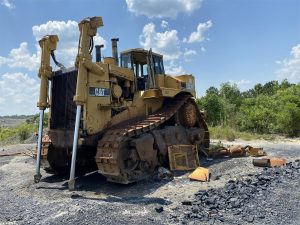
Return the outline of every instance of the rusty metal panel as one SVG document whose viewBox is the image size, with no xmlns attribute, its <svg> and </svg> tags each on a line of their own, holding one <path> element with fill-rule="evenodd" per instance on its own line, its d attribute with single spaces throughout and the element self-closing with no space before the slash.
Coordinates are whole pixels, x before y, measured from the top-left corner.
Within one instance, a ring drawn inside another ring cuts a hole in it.
<svg viewBox="0 0 300 225">
<path fill-rule="evenodd" d="M 253 159 L 253 164 L 254 166 L 263 167 L 267 167 L 284 166 L 286 164 L 286 160 L 285 159 L 277 158 L 265 158 L 263 159 Z"/>
<path fill-rule="evenodd" d="M 197 168 L 199 165 L 199 160 L 197 146 L 195 145 L 170 145 L 172 146 L 168 146 L 168 150 L 170 169 L 173 170 L 191 170 Z"/>
<path fill-rule="evenodd" d="M 285 159 L 277 158 L 271 158 L 270 161 L 270 167 L 280 166 L 284 166 L 286 165 L 286 161 Z"/>
<path fill-rule="evenodd" d="M 256 157 L 265 156 L 268 154 L 262 149 L 264 148 L 256 148 L 249 146 L 249 150 L 248 151 L 250 156 Z"/>
<path fill-rule="evenodd" d="M 191 180 L 204 181 L 204 182 L 209 181 L 209 176 L 210 178 L 209 171 L 207 168 L 199 167 L 197 168 L 188 176 Z"/>
</svg>

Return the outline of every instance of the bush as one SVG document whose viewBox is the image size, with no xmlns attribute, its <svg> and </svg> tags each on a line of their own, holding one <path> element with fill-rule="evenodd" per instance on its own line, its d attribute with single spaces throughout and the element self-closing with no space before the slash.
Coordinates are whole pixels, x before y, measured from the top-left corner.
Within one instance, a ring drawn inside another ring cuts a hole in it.
<svg viewBox="0 0 300 225">
<path fill-rule="evenodd" d="M 16 134 L 14 133 L 16 133 L 14 129 L 10 128 L 8 128 L 0 127 L 0 141 L 3 141 L 14 135 Z"/>
<path fill-rule="evenodd" d="M 33 126 L 29 124 L 23 124 L 18 127 L 17 128 L 17 134 L 19 138 L 20 141 L 23 142 L 28 138 L 30 137 L 30 136 L 34 131 L 34 126 Z"/>
<path fill-rule="evenodd" d="M 23 142 L 27 139 L 36 131 L 36 126 L 33 124 L 29 124 L 25 123 L 20 125 L 15 128 L 8 128 L 0 127 L 0 142 L 2 142 L 8 144 L 12 141 L 9 140 L 16 140 L 12 142 L 14 142 L 18 140 L 21 142 Z"/>
<path fill-rule="evenodd" d="M 287 102 L 289 103 L 286 103 L 284 108 L 282 109 L 278 115 L 278 129 L 288 136 L 290 136 L 290 137 L 299 135 L 300 129 L 300 109 L 296 104 Z"/>
<path fill-rule="evenodd" d="M 211 127 L 209 128 L 210 136 L 211 138 L 216 139 L 225 139 L 229 141 L 233 141 L 237 138 L 235 130 L 229 127 L 219 126 L 215 126 L 217 127 Z"/>
</svg>

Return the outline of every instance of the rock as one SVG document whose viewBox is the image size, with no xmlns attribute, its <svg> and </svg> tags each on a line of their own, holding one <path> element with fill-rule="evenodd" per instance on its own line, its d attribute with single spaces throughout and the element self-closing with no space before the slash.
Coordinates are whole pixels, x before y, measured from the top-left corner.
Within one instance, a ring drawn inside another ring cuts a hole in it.
<svg viewBox="0 0 300 225">
<path fill-rule="evenodd" d="M 173 179 L 173 175 L 171 171 L 163 167 L 159 167 L 158 170 L 158 178 L 161 179 Z"/>
<path fill-rule="evenodd" d="M 213 212 L 217 212 L 217 209 L 216 211 L 217 207 L 216 205 L 212 205 L 208 208 Z"/>
<path fill-rule="evenodd" d="M 254 221 L 254 217 L 253 216 L 250 216 L 246 217 L 246 220 L 248 223 L 252 223 Z"/>
<path fill-rule="evenodd" d="M 263 181 L 270 181 L 271 179 L 271 177 L 263 175 L 262 175 L 258 177 L 258 180 Z"/>
<path fill-rule="evenodd" d="M 213 180 L 219 180 L 221 177 L 221 175 L 211 175 L 210 181 L 211 180 L 215 181 Z"/>
<path fill-rule="evenodd" d="M 155 211 L 158 213 L 160 213 L 164 211 L 164 208 L 161 206 L 157 206 L 159 207 L 155 207 Z"/>
<path fill-rule="evenodd" d="M 192 207 L 192 212 L 194 213 L 198 213 L 199 212 L 199 208 L 197 207 Z"/>
<path fill-rule="evenodd" d="M 233 183 L 229 183 L 231 184 L 227 185 L 227 190 L 232 190 L 236 188 L 236 185 Z"/>
<path fill-rule="evenodd" d="M 211 197 L 206 200 L 206 204 L 211 205 L 215 203 L 216 198 L 217 197 L 213 196 Z"/>
<path fill-rule="evenodd" d="M 173 218 L 177 218 L 177 215 L 175 214 L 170 214 L 170 217 Z"/>
<path fill-rule="evenodd" d="M 217 216 L 216 219 L 217 220 L 221 221 L 219 222 L 224 222 L 224 217 L 222 216 Z"/>
<path fill-rule="evenodd" d="M 82 197 L 80 195 L 76 194 L 71 194 L 71 196 L 69 196 L 73 199 L 76 199 Z"/>
<path fill-rule="evenodd" d="M 235 198 L 231 198 L 228 200 L 232 203 L 233 202 L 235 202 L 239 199 Z"/>
<path fill-rule="evenodd" d="M 188 217 L 192 214 L 188 211 L 187 211 L 183 213 L 185 214 L 184 215 Z"/>
<path fill-rule="evenodd" d="M 288 173 L 292 173 L 292 169 L 286 169 L 285 172 Z"/>
<path fill-rule="evenodd" d="M 220 216 L 221 212 L 230 218 L 235 218 L 229 223 L 234 224 L 255 223 L 260 224 L 264 224 L 258 220 L 265 220 L 262 222 L 267 222 L 268 218 L 274 216 L 278 216 L 279 214 L 270 210 L 273 207 L 265 208 L 269 204 L 268 193 L 279 184 L 284 185 L 288 184 L 289 180 L 298 178 L 300 170 L 297 169 L 296 161 L 284 167 L 279 167 L 267 168 L 255 173 L 244 176 L 237 179 L 232 179 L 227 182 L 223 188 L 204 190 L 198 191 L 194 196 L 195 200 L 187 200 L 182 202 L 182 205 L 191 207 L 186 207 L 187 210 L 184 215 L 185 220 L 188 224 L 199 221 L 200 224 L 218 224 L 224 221 L 224 216 Z M 217 175 L 211 178 L 212 180 L 216 179 Z M 272 215 L 264 214 L 270 211 Z M 300 160 L 298 160 L 299 164 L 300 168 Z"/>
<path fill-rule="evenodd" d="M 184 205 L 190 205 L 188 206 L 192 205 L 192 202 L 188 200 L 183 201 L 181 202 L 183 206 Z"/>
</svg>

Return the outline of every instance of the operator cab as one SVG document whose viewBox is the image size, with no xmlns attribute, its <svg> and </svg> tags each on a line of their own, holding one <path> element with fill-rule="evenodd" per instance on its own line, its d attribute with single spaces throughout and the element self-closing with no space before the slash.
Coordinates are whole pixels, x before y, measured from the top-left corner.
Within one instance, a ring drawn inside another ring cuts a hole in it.
<svg viewBox="0 0 300 225">
<path fill-rule="evenodd" d="M 151 88 L 155 88 L 155 75 L 160 74 L 165 74 L 163 62 L 163 56 L 159 54 L 144 50 L 145 49 L 132 49 L 125 51 L 121 52 L 121 67 L 131 69 L 133 70 L 135 75 L 136 81 L 136 88 L 138 91 L 147 89 Z"/>
</svg>

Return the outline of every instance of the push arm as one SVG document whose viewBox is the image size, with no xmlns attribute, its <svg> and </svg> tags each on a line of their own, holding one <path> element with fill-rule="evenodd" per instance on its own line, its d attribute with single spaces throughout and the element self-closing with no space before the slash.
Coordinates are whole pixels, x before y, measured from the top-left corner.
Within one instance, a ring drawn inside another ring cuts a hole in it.
<svg viewBox="0 0 300 225">
<path fill-rule="evenodd" d="M 91 18 L 82 20 L 79 24 L 80 36 L 80 40 L 77 59 L 76 61 L 76 65 L 78 68 L 78 73 L 76 91 L 76 95 L 74 96 L 74 100 L 76 103 L 76 105 L 83 105 L 85 102 L 85 98 L 87 78 L 87 72 L 88 70 L 96 74 L 102 75 L 104 72 L 102 67 L 97 64 L 92 62 L 91 48 L 92 38 L 96 35 L 98 27 L 103 26 L 102 17 L 93 17 Z"/>
<path fill-rule="evenodd" d="M 49 108 L 48 97 L 49 79 L 51 79 L 52 75 L 52 68 L 50 64 L 50 58 L 51 54 L 56 48 L 58 40 L 58 36 L 56 35 L 47 35 L 42 38 L 39 42 L 39 44 L 41 48 L 41 62 L 38 74 L 41 80 L 40 87 L 40 93 L 39 100 L 37 104 L 37 105 L 40 109 L 41 110 L 45 110 L 48 106 Z"/>
</svg>

